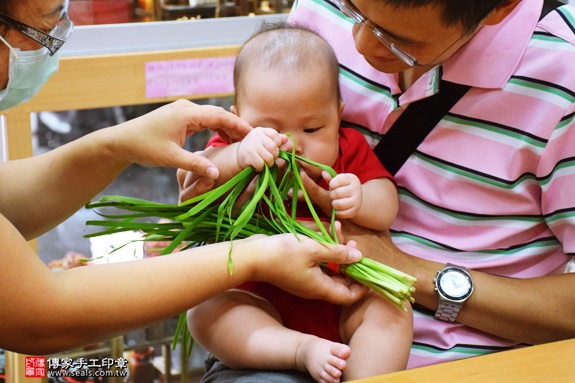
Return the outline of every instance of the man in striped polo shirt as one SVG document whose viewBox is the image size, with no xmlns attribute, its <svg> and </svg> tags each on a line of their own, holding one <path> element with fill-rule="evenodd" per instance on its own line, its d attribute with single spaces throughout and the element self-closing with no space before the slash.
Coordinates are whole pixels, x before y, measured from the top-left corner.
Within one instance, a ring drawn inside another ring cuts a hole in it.
<svg viewBox="0 0 575 383">
<path fill-rule="evenodd" d="M 544 0 L 500 1 L 471 0 L 454 2 L 434 0 L 298 0 L 289 20 L 311 25 L 333 45 L 339 59 L 342 95 L 346 105 L 342 120 L 366 134 L 374 147 L 411 103 L 439 92 L 439 78 L 472 87 L 426 137 L 396 174 L 400 199 L 399 215 L 390 233 L 397 250 L 381 237 L 358 238 L 363 253 L 418 277 L 414 315 L 415 334 L 408 369 L 527 345 L 575 337 L 575 298 L 571 298 L 575 275 L 561 275 L 575 248 L 575 8 L 563 5 L 538 22 Z M 436 315 L 440 303 L 433 279 L 448 263 L 468 268 L 475 288 L 463 305 L 455 304 L 453 316 Z M 403 4 L 429 4 L 437 7 L 416 8 Z"/>
<path fill-rule="evenodd" d="M 528 345 L 575 337 L 575 298 L 570 297 L 575 286 L 575 274 L 564 274 L 566 264 L 575 253 L 575 8 L 566 5 L 548 13 L 541 21 L 543 0 L 297 0 L 289 19 L 314 28 L 333 45 L 340 63 L 341 92 L 346 105 L 343 116 L 344 123 L 365 133 L 373 148 L 410 104 L 440 92 L 440 79 L 471 87 L 443 117 L 395 174 L 400 198 L 399 215 L 391 230 L 391 242 L 386 232 L 375 236 L 348 225 L 347 239 L 358 239 L 362 253 L 417 277 L 414 313 L 414 340 L 408 369 Z M 228 382 L 253 372 L 232 371 L 215 362 L 205 377 Z M 258 375 L 262 381 L 300 382 L 306 378 L 277 371 L 274 375 Z M 308 182 L 307 188 L 321 204 L 322 194 Z M 440 299 L 437 289 L 445 289 Z M 441 281 L 435 281 L 441 270 Z"/>
</svg>

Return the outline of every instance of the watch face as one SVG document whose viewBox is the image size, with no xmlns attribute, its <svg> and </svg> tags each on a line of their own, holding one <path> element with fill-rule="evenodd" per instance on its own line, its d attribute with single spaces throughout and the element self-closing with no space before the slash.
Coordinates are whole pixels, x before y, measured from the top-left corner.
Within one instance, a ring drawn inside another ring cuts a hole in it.
<svg viewBox="0 0 575 383">
<path fill-rule="evenodd" d="M 469 277 L 464 272 L 457 269 L 447 269 L 438 276 L 438 288 L 445 297 L 452 300 L 462 300 L 468 297 L 472 291 L 472 283 Z"/>
</svg>

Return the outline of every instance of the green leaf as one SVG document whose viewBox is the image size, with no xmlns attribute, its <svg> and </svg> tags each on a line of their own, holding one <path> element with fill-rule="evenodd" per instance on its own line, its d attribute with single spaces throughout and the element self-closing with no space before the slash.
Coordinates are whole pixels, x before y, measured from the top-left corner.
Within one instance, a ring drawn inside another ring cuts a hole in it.
<svg viewBox="0 0 575 383">
<path fill-rule="evenodd" d="M 167 241 L 171 243 L 161 252 L 166 254 L 178 247 L 188 248 L 214 242 L 231 241 L 228 256 L 228 272 L 233 274 L 232 241 L 258 234 L 270 235 L 288 233 L 307 236 L 322 244 L 337 243 L 335 228 L 335 211 L 330 212 L 331 235 L 324 227 L 301 181 L 299 161 L 318 167 L 333 176 L 337 175 L 332 168 L 295 155 L 295 139 L 293 152 L 280 151 L 279 157 L 287 163 L 281 172 L 277 165 L 266 167 L 259 173 L 251 167 L 245 169 L 220 187 L 180 204 L 162 204 L 136 198 L 117 196 L 104 196 L 99 201 L 88 203 L 86 207 L 97 211 L 102 220 L 89 220 L 86 225 L 104 228 L 100 232 L 85 235 L 91 237 L 132 230 L 142 231 L 145 241 Z M 381 294 L 403 310 L 405 301 L 414 302 L 413 297 L 415 278 L 407 274 L 363 256 L 359 262 L 340 268 L 345 275 Z M 298 191 L 302 192 L 305 202 L 318 229 L 313 231 L 295 218 L 298 201 Z M 186 352 L 190 352 L 194 342 L 187 328 L 186 313 L 181 313 L 173 345 L 181 338 Z M 255 192 L 243 206 L 237 206 L 237 199 L 256 176 Z M 292 209 L 288 212 L 285 202 L 291 189 L 292 193 Z M 157 222 L 141 222 L 152 219 Z"/>
</svg>

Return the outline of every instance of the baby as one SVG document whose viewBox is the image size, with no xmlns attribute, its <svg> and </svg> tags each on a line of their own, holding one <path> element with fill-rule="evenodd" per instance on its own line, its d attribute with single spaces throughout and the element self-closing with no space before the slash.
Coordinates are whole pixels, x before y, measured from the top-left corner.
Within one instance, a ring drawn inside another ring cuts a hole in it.
<svg viewBox="0 0 575 383">
<path fill-rule="evenodd" d="M 396 188 L 391 176 L 381 165 L 361 133 L 353 129 L 339 127 L 343 105 L 339 91 L 339 65 L 330 45 L 321 37 L 307 28 L 280 23 L 265 26 L 245 43 L 238 55 L 235 66 L 235 103 L 231 110 L 251 125 L 266 128 L 255 128 L 242 141 L 229 144 L 215 136 L 204 153 L 221 169 L 218 184 L 222 184 L 249 165 L 261 170 L 265 164 L 272 165 L 277 158 L 280 149 L 290 151 L 294 142 L 285 135 L 289 132 L 295 139 L 295 152 L 304 157 L 332 167 L 339 174 L 333 178 L 316 167 L 302 163 L 301 167 L 309 176 L 328 191 L 338 218 L 351 220 L 358 224 L 376 230 L 388 229 L 395 218 L 398 204 Z M 362 378 L 400 370 L 406 367 L 412 336 L 412 319 L 410 306 L 405 313 L 385 298 L 371 290 L 363 299 L 346 308 L 321 301 L 300 299 L 270 285 L 262 283 L 249 283 L 209 300 L 190 310 L 188 317 L 188 325 L 193 337 L 224 364 L 234 369 L 296 369 L 307 372 L 318 382 L 336 382 Z"/>
</svg>

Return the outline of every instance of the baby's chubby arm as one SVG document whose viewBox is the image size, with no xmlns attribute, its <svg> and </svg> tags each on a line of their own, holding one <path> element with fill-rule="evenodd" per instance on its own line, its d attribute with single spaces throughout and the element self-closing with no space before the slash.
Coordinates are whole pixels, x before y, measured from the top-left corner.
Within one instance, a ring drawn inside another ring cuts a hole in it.
<svg viewBox="0 0 575 383">
<path fill-rule="evenodd" d="M 239 142 L 236 151 L 236 160 L 238 165 L 242 170 L 252 165 L 258 171 L 262 171 L 265 165 L 272 166 L 279 155 L 280 147 L 287 143 L 288 139 L 286 135 L 282 134 L 271 128 L 258 127 L 252 130 L 243 140 Z"/>
<path fill-rule="evenodd" d="M 271 166 L 279 155 L 280 146 L 284 145 L 289 146 L 288 137 L 271 128 L 258 127 L 253 129 L 240 141 L 224 146 L 209 147 L 201 153 L 202 155 L 210 159 L 219 169 L 219 176 L 214 187 L 220 186 L 247 167 L 252 166 L 259 171 L 263 170 L 264 164 Z"/>
<path fill-rule="evenodd" d="M 348 219 L 361 226 L 375 230 L 381 230 L 388 229 L 395 219 L 397 213 L 398 205 L 397 194 L 395 186 L 389 179 L 381 178 L 371 180 L 362 184 L 357 176 L 351 173 L 341 173 L 332 178 L 327 172 L 323 172 L 322 175 L 329 185 L 329 195 L 332 201 L 332 206 L 336 211 L 337 217 L 341 219 Z"/>
</svg>

